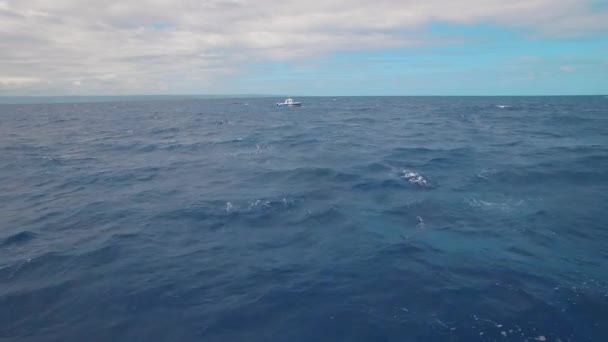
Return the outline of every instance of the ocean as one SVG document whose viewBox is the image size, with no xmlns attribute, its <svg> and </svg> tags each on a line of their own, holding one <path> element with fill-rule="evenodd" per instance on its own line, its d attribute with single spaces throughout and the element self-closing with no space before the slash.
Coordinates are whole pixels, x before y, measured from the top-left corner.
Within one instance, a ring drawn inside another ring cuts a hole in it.
<svg viewBox="0 0 608 342">
<path fill-rule="evenodd" d="M 553 341 L 608 341 L 608 97 L 575 97 L 296 97 L 305 104 L 300 108 L 277 108 L 280 98 L 203 98 L 123 100 L 116 98 L 104 102 L 0 104 L 0 341 Z"/>
</svg>

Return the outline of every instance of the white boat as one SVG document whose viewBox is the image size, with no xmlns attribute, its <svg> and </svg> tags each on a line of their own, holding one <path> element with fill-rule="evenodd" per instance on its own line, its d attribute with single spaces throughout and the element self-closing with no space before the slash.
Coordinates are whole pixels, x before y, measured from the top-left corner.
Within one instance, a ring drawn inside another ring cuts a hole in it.
<svg viewBox="0 0 608 342">
<path fill-rule="evenodd" d="M 303 104 L 301 102 L 297 102 L 290 98 L 287 98 L 284 102 L 280 103 L 277 103 L 277 106 L 282 106 L 295 107 L 299 107 Z"/>
</svg>

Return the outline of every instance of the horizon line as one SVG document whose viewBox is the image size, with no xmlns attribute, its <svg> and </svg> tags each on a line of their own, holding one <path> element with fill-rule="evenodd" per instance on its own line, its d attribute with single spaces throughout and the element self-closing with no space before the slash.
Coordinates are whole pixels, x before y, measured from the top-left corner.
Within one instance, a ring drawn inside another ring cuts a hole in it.
<svg viewBox="0 0 608 342">
<path fill-rule="evenodd" d="M 97 103 L 126 102 L 158 101 L 195 100 L 249 99 L 260 98 L 273 98 L 282 99 L 286 95 L 256 94 L 132 94 L 130 95 L 0 95 L 0 105 L 14 105 L 69 104 Z M 608 94 L 569 94 L 567 95 L 299 95 L 291 97 L 304 98 L 363 98 L 368 97 L 399 98 L 523 98 L 546 97 L 608 97 Z"/>
<path fill-rule="evenodd" d="M 496 94 L 492 95 L 484 94 L 445 94 L 441 95 L 437 94 L 419 94 L 415 95 L 409 94 L 403 94 L 395 95 L 391 94 L 349 95 L 334 94 L 322 95 L 299 94 L 292 96 L 276 94 L 193 94 L 183 93 L 185 94 L 94 94 L 77 94 L 55 95 L 4 95 L 0 94 L 0 98 L 36 98 L 87 97 L 219 97 L 217 98 L 226 97 L 286 97 L 284 96 L 293 97 L 297 96 L 300 97 L 542 97 L 557 97 L 580 96 L 608 96 L 608 93 L 582 94 Z"/>
</svg>

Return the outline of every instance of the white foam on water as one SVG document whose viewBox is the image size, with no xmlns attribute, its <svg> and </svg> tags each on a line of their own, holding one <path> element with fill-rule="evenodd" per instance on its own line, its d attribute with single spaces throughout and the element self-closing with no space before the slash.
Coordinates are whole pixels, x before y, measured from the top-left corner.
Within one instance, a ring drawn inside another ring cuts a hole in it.
<svg viewBox="0 0 608 342">
<path fill-rule="evenodd" d="M 266 200 L 257 199 L 257 200 L 251 202 L 250 201 L 248 210 L 251 211 L 262 210 L 273 207 L 272 206 L 272 204 L 270 201 Z"/>
<path fill-rule="evenodd" d="M 417 184 L 420 186 L 425 186 L 427 185 L 427 181 L 423 176 L 416 172 L 411 170 L 403 170 L 401 175 L 400 177 L 407 180 L 411 183 Z"/>
<path fill-rule="evenodd" d="M 453 330 L 451 329 L 450 328 L 450 327 L 442 321 L 440 319 L 436 318 L 435 321 L 445 328 L 448 329 Z"/>
<path fill-rule="evenodd" d="M 261 200 L 257 199 L 259 200 L 256 200 L 252 202 L 250 202 L 249 206 L 249 210 L 255 209 L 256 208 L 260 206 L 261 202 Z"/>
<path fill-rule="evenodd" d="M 475 175 L 477 175 L 477 177 L 484 179 L 488 179 L 494 175 L 498 173 L 498 170 L 493 168 L 485 168 Z"/>
<path fill-rule="evenodd" d="M 515 210 L 526 205 L 526 201 L 522 200 L 509 200 L 505 202 L 494 202 L 486 201 L 475 198 L 466 200 L 468 205 L 474 208 L 477 208 L 485 210 L 498 211 L 507 213 Z"/>
<path fill-rule="evenodd" d="M 425 228 L 425 226 L 423 218 L 420 216 L 415 217 L 417 218 L 418 224 L 417 223 L 416 228 L 423 229 Z"/>
<path fill-rule="evenodd" d="M 270 199 L 257 199 L 249 201 L 239 201 L 235 202 L 227 201 L 224 210 L 227 213 L 239 213 L 237 214 L 258 213 L 263 212 L 267 210 L 275 210 L 273 209 L 284 210 L 288 209 L 295 204 L 295 200 L 288 197 L 284 197 L 276 200 Z"/>
</svg>

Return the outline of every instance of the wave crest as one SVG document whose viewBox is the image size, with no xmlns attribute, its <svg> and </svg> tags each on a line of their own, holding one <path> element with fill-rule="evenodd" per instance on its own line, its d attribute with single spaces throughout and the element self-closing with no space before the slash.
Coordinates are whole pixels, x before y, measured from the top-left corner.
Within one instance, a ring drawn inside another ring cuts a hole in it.
<svg viewBox="0 0 608 342">
<path fill-rule="evenodd" d="M 402 178 L 408 181 L 408 182 L 416 184 L 420 186 L 425 187 L 428 185 L 428 182 L 426 178 L 425 178 L 420 174 L 414 171 L 410 170 L 403 170 L 401 175 L 400 178 Z"/>
</svg>

